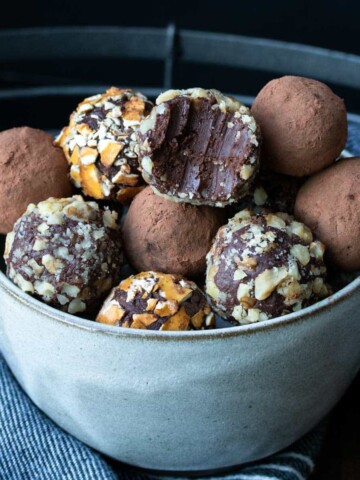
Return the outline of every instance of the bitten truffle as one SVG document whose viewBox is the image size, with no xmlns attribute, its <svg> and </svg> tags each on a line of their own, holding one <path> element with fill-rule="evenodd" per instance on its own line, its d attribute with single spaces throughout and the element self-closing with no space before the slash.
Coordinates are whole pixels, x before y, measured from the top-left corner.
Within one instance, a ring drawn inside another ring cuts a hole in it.
<svg viewBox="0 0 360 480">
<path fill-rule="evenodd" d="M 216 90 L 206 90 L 199 88 L 184 90 L 169 90 L 157 98 L 155 107 L 148 118 L 142 122 L 137 134 L 139 138 L 139 163 L 145 181 L 151 185 L 155 192 L 173 201 L 222 207 L 235 202 L 247 193 L 250 184 L 257 172 L 260 149 L 260 131 L 248 108 L 233 98 L 227 97 Z"/>
<path fill-rule="evenodd" d="M 106 209 L 102 211 L 95 202 L 85 202 L 80 195 L 64 199 L 51 198 L 37 205 L 31 204 L 24 215 L 16 222 L 13 232 L 9 233 L 6 239 L 5 258 L 8 277 L 25 292 L 33 295 L 54 307 L 73 314 L 89 311 L 98 306 L 110 290 L 120 280 L 119 271 L 123 261 L 122 247 L 117 222 L 117 214 Z"/>
<path fill-rule="evenodd" d="M 217 231 L 225 222 L 224 210 L 203 206 L 195 206 L 188 204 L 172 202 L 155 194 L 150 187 L 148 187 L 135 197 L 129 209 L 123 228 L 123 237 L 125 250 L 130 263 L 139 271 L 153 270 L 182 275 L 189 277 L 196 277 L 205 273 L 206 265 L 205 257 L 210 248 L 213 239 Z"/>
<path fill-rule="evenodd" d="M 138 170 L 138 161 L 137 156 L 134 152 L 134 134 L 140 123 L 150 112 L 152 105 L 142 94 L 128 89 L 120 89 L 112 87 L 103 94 L 96 95 L 81 102 L 71 116 L 69 126 L 64 128 L 56 141 L 57 145 L 61 146 L 70 165 L 70 176 L 75 186 L 82 189 L 85 194 L 96 199 L 113 199 L 125 204 L 143 188 L 144 183 Z"/>
<path fill-rule="evenodd" d="M 150 271 L 137 274 L 122 281 L 118 287 L 114 288 L 105 302 L 96 320 L 110 325 L 131 328 L 154 330 L 176 330 L 180 331 L 209 329 L 215 327 L 215 317 L 203 294 L 194 283 L 187 280 L 180 276 L 154 272 Z"/>
<path fill-rule="evenodd" d="M 263 164 L 279 173 L 300 177 L 310 175 L 332 164 L 337 158 L 345 146 L 347 138 L 347 121 L 346 110 L 343 100 L 333 93 L 329 87 L 319 81 L 295 76 L 287 76 L 270 81 L 257 96 L 252 107 L 252 113 L 260 126 L 263 138 L 262 153 L 261 157 Z"/>
<path fill-rule="evenodd" d="M 295 215 L 298 219 L 307 223 L 318 237 L 327 247 L 327 257 L 329 261 L 339 268 L 346 271 L 354 271 L 360 269 L 360 157 L 341 160 L 334 165 L 307 180 L 298 193 L 295 206 Z"/>
<path fill-rule="evenodd" d="M 330 290 L 325 282 L 326 268 L 323 261 L 324 244 L 314 239 L 310 229 L 303 224 L 296 221 L 290 216 L 284 213 L 255 214 L 247 210 L 243 210 L 230 220 L 226 226 L 220 228 L 207 258 L 206 292 L 213 308 L 223 317 L 235 324 L 244 324 L 262 321 L 298 310 L 309 305 L 330 294 Z"/>
<path fill-rule="evenodd" d="M 29 203 L 37 203 L 51 196 L 66 197 L 73 193 L 73 189 L 69 180 L 67 162 L 61 149 L 54 146 L 52 136 L 43 131 L 27 127 L 8 129 L 0 133 L 0 233 L 5 234 L 11 231 L 15 222 L 25 211 Z"/>
</svg>

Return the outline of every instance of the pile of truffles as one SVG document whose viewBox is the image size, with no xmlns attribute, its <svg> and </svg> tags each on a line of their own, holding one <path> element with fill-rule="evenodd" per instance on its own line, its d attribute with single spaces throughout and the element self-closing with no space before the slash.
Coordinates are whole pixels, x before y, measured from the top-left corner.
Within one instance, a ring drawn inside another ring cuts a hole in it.
<svg viewBox="0 0 360 480">
<path fill-rule="evenodd" d="M 216 328 L 215 313 L 231 326 L 260 322 L 298 311 L 330 295 L 336 286 L 332 279 L 343 272 L 355 272 L 360 266 L 360 158 L 338 159 L 347 141 L 347 117 L 344 102 L 321 82 L 300 77 L 286 76 L 270 82 L 258 93 L 251 110 L 235 99 L 211 89 L 170 90 L 160 95 L 153 105 L 142 93 L 113 87 L 80 103 L 55 141 L 47 133 L 26 127 L 0 132 L 0 233 L 7 234 L 4 257 L 8 276 L 20 289 L 55 308 L 115 327 L 164 331 L 206 330 Z"/>
</svg>

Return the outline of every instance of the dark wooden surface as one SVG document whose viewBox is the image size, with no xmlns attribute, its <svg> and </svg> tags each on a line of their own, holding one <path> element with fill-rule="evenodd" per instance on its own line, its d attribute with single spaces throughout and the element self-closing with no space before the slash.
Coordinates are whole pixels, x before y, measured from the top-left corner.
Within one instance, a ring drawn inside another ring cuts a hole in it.
<svg viewBox="0 0 360 480">
<path fill-rule="evenodd" d="M 360 480 L 360 374 L 358 377 L 335 409 L 331 416 L 329 428 L 323 448 L 314 474 L 310 480 Z"/>
</svg>

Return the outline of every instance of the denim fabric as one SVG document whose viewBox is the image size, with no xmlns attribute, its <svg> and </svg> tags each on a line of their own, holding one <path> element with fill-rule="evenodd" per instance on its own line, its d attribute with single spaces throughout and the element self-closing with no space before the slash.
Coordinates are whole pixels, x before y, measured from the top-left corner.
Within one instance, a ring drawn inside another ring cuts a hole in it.
<svg viewBox="0 0 360 480">
<path fill-rule="evenodd" d="M 0 480 L 141 480 L 169 478 L 142 473 L 121 464 L 105 458 L 101 455 L 63 431 L 35 406 L 23 391 L 14 378 L 0 354 Z M 287 449 L 264 460 L 244 466 L 230 473 L 209 478 L 236 480 L 307 480 L 314 468 L 314 463 L 319 452 L 325 431 L 325 425 L 323 423 L 310 433 Z M 350 123 L 348 149 L 353 154 L 360 155 L 360 126 Z"/>
</svg>

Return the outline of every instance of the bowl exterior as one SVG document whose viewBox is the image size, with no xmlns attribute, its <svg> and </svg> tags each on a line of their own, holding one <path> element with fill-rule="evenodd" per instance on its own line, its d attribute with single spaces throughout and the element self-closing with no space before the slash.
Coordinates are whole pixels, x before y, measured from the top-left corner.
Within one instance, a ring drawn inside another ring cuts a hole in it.
<svg viewBox="0 0 360 480">
<path fill-rule="evenodd" d="M 33 305 L 14 295 L 0 283 L 0 347 L 10 367 L 21 385 L 38 407 L 63 428 L 90 446 L 121 461 L 146 468 L 174 471 L 190 471 L 222 468 L 261 458 L 287 446 L 309 430 L 334 406 L 355 376 L 360 366 L 360 348 L 359 289 L 338 303 L 329 302 L 327 307 L 310 316 L 241 334 L 236 329 L 213 336 L 159 336 L 113 335 L 105 331 L 88 329 L 60 321 Z"/>
</svg>

